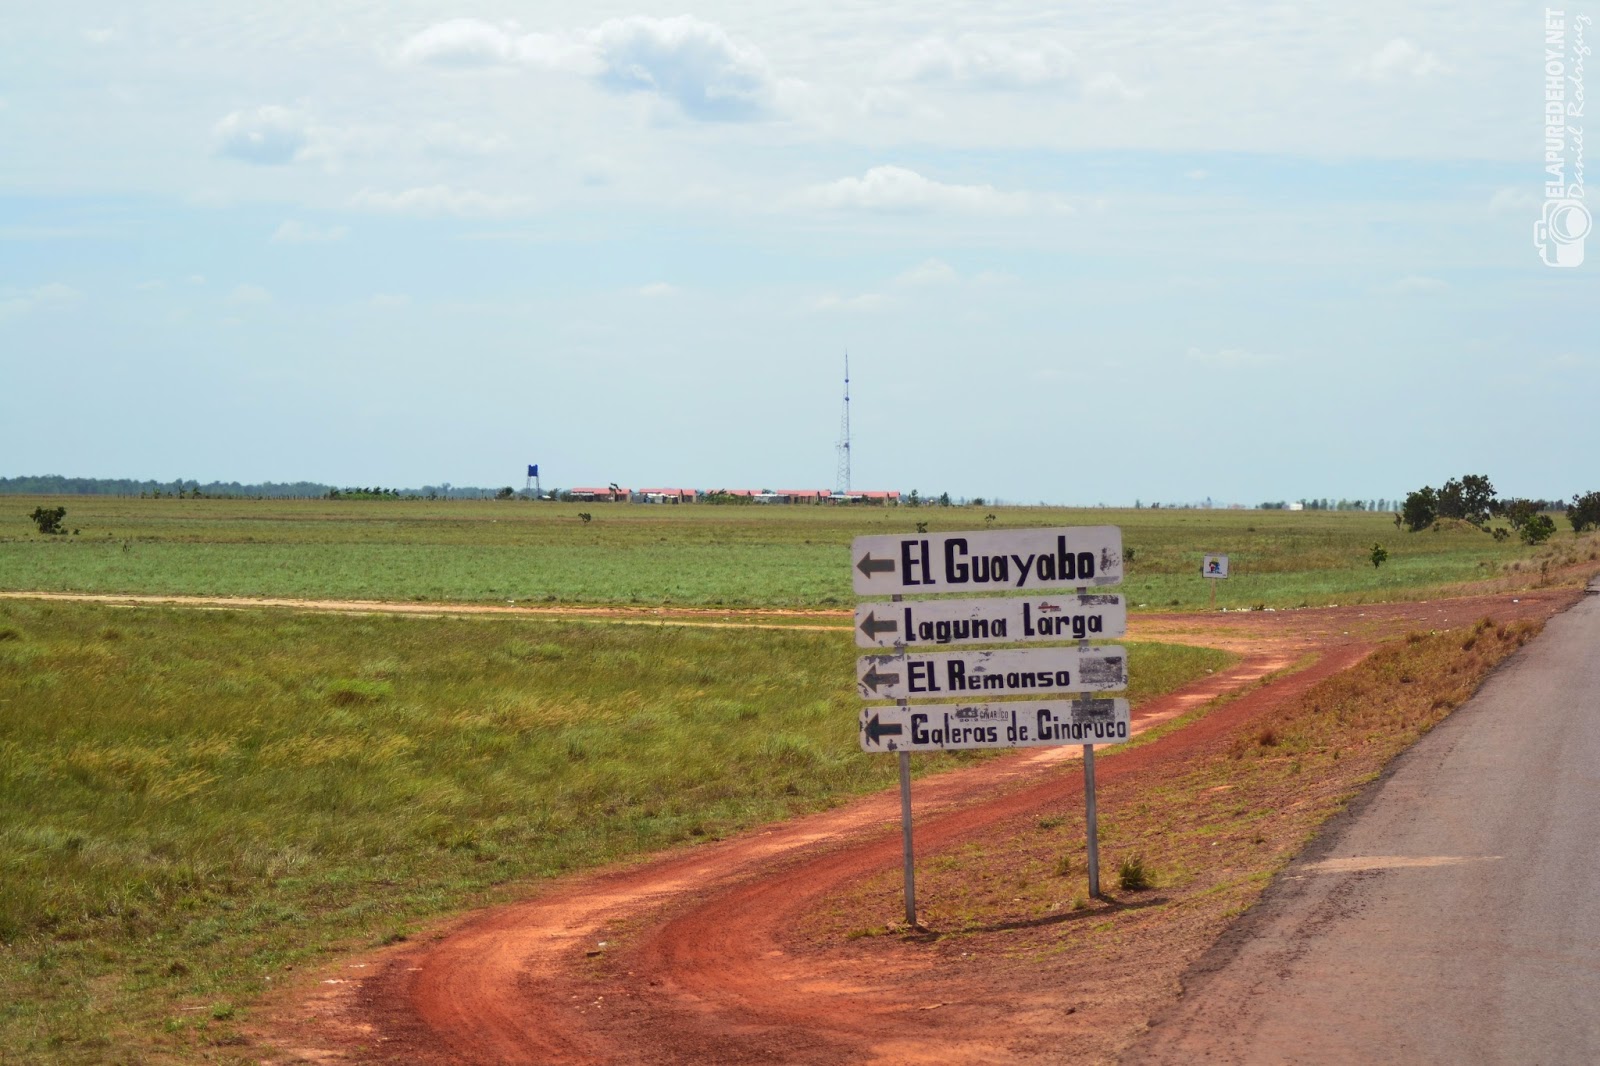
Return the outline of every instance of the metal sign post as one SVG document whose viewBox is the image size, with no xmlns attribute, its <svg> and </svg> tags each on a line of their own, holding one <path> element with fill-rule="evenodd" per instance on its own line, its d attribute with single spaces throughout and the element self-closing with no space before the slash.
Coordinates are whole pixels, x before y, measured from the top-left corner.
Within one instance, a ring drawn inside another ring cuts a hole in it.
<svg viewBox="0 0 1600 1066">
<path fill-rule="evenodd" d="M 1098 899 L 1102 898 L 1100 886 L 1094 746 L 1086 743 L 1083 748 L 1086 806 L 1086 825 L 1089 893 L 1091 898 Z"/>
<path fill-rule="evenodd" d="M 1089 896 L 1100 900 L 1099 860 L 1094 748 L 1092 742 L 1083 745 L 1083 758 L 1085 782 L 1086 838 L 1087 844 Z M 1084 640 L 1079 643 L 1080 651 L 1087 651 L 1090 645 Z M 1078 591 L 1080 598 L 1086 590 L 1080 587 Z"/>
<path fill-rule="evenodd" d="M 911 800 L 910 752 L 902 750 L 898 754 L 902 820 L 905 912 L 907 925 L 913 928 L 917 927 L 914 869 L 914 859 Z"/>
<path fill-rule="evenodd" d="M 911 799 L 910 752 L 902 749 L 898 754 L 898 767 L 901 801 L 903 852 L 903 892 L 906 920 L 908 928 L 917 928 L 915 892 L 913 829 Z M 896 594 L 891 597 L 894 604 L 900 604 L 904 598 Z M 907 700 L 901 699 L 896 701 L 899 707 L 907 707 Z"/>
</svg>

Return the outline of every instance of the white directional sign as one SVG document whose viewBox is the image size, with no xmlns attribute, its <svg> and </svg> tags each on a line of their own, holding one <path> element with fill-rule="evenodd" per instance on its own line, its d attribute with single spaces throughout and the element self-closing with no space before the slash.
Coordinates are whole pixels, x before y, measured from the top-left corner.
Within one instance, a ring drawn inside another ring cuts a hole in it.
<svg viewBox="0 0 1600 1066">
<path fill-rule="evenodd" d="M 1207 578 L 1218 579 L 1226 579 L 1229 575 L 1229 557 L 1225 554 L 1207 554 L 1203 556 L 1202 575 Z"/>
<path fill-rule="evenodd" d="M 1044 692 L 1121 690 L 1127 686 L 1126 651 L 1117 645 L 1085 649 L 1053 647 L 1023 650 L 972 651 L 861 657 L 857 664 L 859 695 L 865 699 L 910 699 L 959 696 L 966 694 L 1008 695 Z"/>
<path fill-rule="evenodd" d="M 867 752 L 908 751 L 942 751 L 987 748 L 1004 748 L 1077 744 L 1109 744 L 1127 740 L 1132 730 L 1128 700 L 1119 698 L 968 704 L 867 707 L 860 714 L 860 746 Z"/>
<path fill-rule="evenodd" d="M 928 601 L 861 603 L 855 610 L 855 639 L 859 647 L 880 647 L 1049 641 L 1059 642 L 1124 636 L 1126 629 L 1126 606 L 1120 594 L 1068 594 L 1027 598 L 995 598 Z"/>
<path fill-rule="evenodd" d="M 867 595 L 928 594 L 1100 586 L 1119 583 L 1123 575 L 1121 529 L 1115 525 L 935 534 L 882 535 L 855 538 L 852 544 L 852 574 L 854 591 Z"/>
</svg>

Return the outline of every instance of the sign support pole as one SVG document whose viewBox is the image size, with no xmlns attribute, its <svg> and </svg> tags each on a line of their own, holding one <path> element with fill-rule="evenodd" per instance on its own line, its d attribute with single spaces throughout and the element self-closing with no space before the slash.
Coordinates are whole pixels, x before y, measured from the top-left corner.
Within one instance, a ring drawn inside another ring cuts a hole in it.
<svg viewBox="0 0 1600 1066">
<path fill-rule="evenodd" d="M 1094 746 L 1086 743 L 1083 748 L 1086 806 L 1086 826 L 1088 857 L 1088 881 L 1090 898 L 1102 899 L 1100 882 Z"/>
<path fill-rule="evenodd" d="M 910 752 L 902 750 L 898 752 L 898 763 L 901 803 L 903 847 L 904 900 L 907 926 L 914 929 L 917 925 L 915 891 L 913 833 L 911 799 Z M 892 596 L 892 601 L 899 604 L 904 598 L 897 594 Z M 901 699 L 896 702 L 901 707 L 907 706 L 907 700 Z"/>
<path fill-rule="evenodd" d="M 904 891 L 906 920 L 909 927 L 916 928 L 917 923 L 914 875 L 914 860 L 911 806 L 910 752 L 902 750 L 898 753 L 904 856 Z"/>
<path fill-rule="evenodd" d="M 1083 757 L 1085 788 L 1085 799 L 1089 894 L 1091 898 L 1102 899 L 1100 883 L 1096 788 L 1095 773 L 1095 756 L 1093 744 L 1084 744 Z M 1079 642 L 1079 650 L 1087 650 L 1090 644 L 1086 639 Z M 1081 597 L 1087 590 L 1081 586 L 1077 591 Z"/>
</svg>

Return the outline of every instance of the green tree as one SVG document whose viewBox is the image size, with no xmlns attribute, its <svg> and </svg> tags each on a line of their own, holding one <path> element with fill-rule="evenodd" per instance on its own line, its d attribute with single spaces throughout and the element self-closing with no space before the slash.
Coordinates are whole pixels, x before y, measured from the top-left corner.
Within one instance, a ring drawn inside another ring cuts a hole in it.
<svg viewBox="0 0 1600 1066">
<path fill-rule="evenodd" d="M 1389 555 L 1388 551 L 1379 543 L 1375 542 L 1371 550 L 1369 557 L 1374 568 L 1378 568 L 1388 559 Z"/>
<path fill-rule="evenodd" d="M 1520 531 L 1533 516 L 1538 513 L 1540 508 L 1535 501 L 1519 498 L 1515 498 L 1501 503 L 1500 510 L 1513 530 Z"/>
<path fill-rule="evenodd" d="M 1542 543 L 1555 533 L 1556 529 L 1554 522 L 1549 515 L 1539 513 L 1532 516 L 1523 526 L 1521 530 L 1521 538 L 1526 544 L 1534 545 Z"/>
<path fill-rule="evenodd" d="M 1575 533 L 1580 533 L 1589 528 L 1600 527 L 1600 491 L 1593 491 L 1580 495 L 1575 494 L 1571 503 L 1566 509 L 1566 515 Z"/>
<path fill-rule="evenodd" d="M 1408 494 L 1401 509 L 1401 518 L 1410 531 L 1417 532 L 1433 524 L 1439 514 L 1438 507 L 1438 495 L 1432 487 L 1425 486 Z"/>
<path fill-rule="evenodd" d="M 1460 519 L 1480 526 L 1487 521 L 1496 503 L 1494 487 L 1488 477 L 1481 475 L 1467 475 L 1459 480 L 1451 479 L 1437 492 L 1436 505 L 1438 517 Z"/>
</svg>

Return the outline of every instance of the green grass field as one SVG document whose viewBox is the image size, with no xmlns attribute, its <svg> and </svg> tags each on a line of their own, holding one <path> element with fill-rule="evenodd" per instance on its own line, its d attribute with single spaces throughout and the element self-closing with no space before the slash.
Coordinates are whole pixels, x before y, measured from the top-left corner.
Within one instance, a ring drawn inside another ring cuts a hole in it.
<svg viewBox="0 0 1600 1066">
<path fill-rule="evenodd" d="M 235 1025 L 252 1001 L 297 966 L 406 935 L 424 921 L 497 899 L 511 885 L 820 808 L 894 781 L 895 760 L 858 751 L 852 647 L 844 633 L 628 626 L 536 620 L 357 617 L 274 611 L 201 611 L 0 600 L 0 1059 L 11 1063 L 240 1061 Z M 1134 702 L 1228 663 L 1229 656 L 1204 649 L 1130 643 Z M 945 755 L 914 760 L 920 774 L 982 756 Z"/>
<path fill-rule="evenodd" d="M 911 532 L 924 522 L 930 531 L 1078 524 L 1119 524 L 1130 556 L 1124 590 L 1135 609 L 1204 607 L 1212 590 L 1197 572 L 1205 551 L 1230 553 L 1234 575 L 1216 588 L 1218 606 L 1293 606 L 1403 598 L 1492 576 L 1535 552 L 1512 539 L 1501 543 L 1470 526 L 1416 534 L 1399 531 L 1389 515 L 1354 512 L 1091 510 L 1027 508 L 567 505 L 506 501 L 287 501 L 0 497 L 0 590 L 25 590 L 439 601 L 838 608 L 852 604 L 847 546 L 854 535 Z M 67 506 L 66 526 L 79 534 L 46 538 L 34 531 L 26 515 L 39 504 Z M 1381 569 L 1368 562 L 1375 541 L 1391 553 Z"/>
<path fill-rule="evenodd" d="M 429 920 L 501 898 L 529 880 L 711 837 L 832 804 L 892 782 L 895 762 L 857 750 L 852 646 L 843 632 L 691 628 L 495 618 L 354 617 L 291 612 L 148 609 L 0 600 L 0 1060 L 38 1063 L 244 1061 L 234 1027 L 253 1001 L 291 968 L 402 936 Z M 1540 559 L 1593 551 L 1566 534 L 1542 553 L 1468 529 L 1403 535 L 1385 515 L 1215 511 L 547 505 L 516 502 L 265 501 L 0 497 L 0 590 L 482 602 L 844 608 L 851 604 L 848 541 L 862 534 L 1076 524 L 1123 526 L 1130 603 L 1150 609 L 1203 606 L 1211 588 L 1196 574 L 1203 551 L 1228 551 L 1236 576 L 1217 587 L 1219 606 L 1291 606 L 1414 596 L 1516 569 L 1538 581 Z M 1219 651 L 1130 643 L 1134 702 L 1225 664 Z M 68 536 L 40 536 L 26 516 L 37 505 L 66 505 Z M 918 757 L 919 774 L 984 756 Z M 1380 571 L 1366 559 L 1374 540 L 1392 553 Z"/>
</svg>

